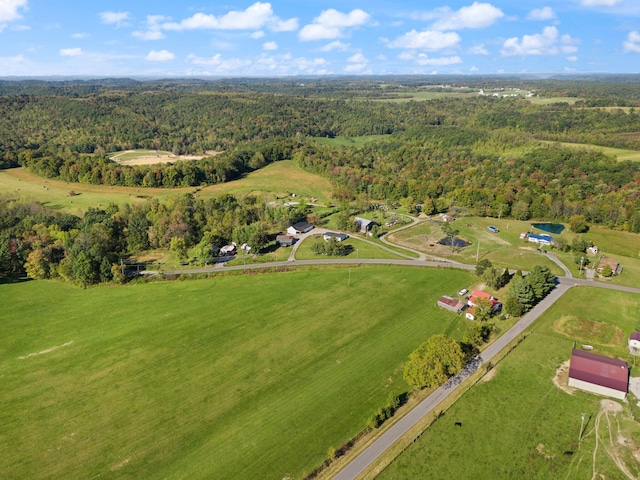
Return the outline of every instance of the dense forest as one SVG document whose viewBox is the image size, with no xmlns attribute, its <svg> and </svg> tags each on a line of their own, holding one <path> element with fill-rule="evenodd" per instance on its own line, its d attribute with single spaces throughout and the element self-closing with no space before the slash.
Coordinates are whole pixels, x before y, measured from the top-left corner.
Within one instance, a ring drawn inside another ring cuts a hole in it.
<svg viewBox="0 0 640 480">
<path fill-rule="evenodd" d="M 291 158 L 302 168 L 329 178 L 336 185 L 336 200 L 365 210 L 370 200 L 401 202 L 409 208 L 419 203 L 426 214 L 456 211 L 485 216 L 566 220 L 580 214 L 586 221 L 640 233 L 640 163 L 614 160 L 596 149 L 563 147 L 559 141 L 640 150 L 639 79 L 633 76 L 606 79 L 532 79 L 391 77 L 327 79 L 250 79 L 209 82 L 197 80 L 140 82 L 128 79 L 78 82 L 0 81 L 0 169 L 22 166 L 43 177 L 83 183 L 145 187 L 201 186 L 233 180 L 273 162 Z M 4 197 L 0 203 L 0 275 L 28 273 L 35 278 L 59 276 L 89 284 L 117 278 L 120 257 L 150 248 L 186 248 L 202 244 L 203 253 L 230 240 L 251 237 L 254 245 L 263 245 L 273 233 L 295 219 L 305 218 L 306 211 L 266 208 L 261 199 L 226 196 L 212 201 L 182 196 L 165 205 L 153 202 L 141 207 L 92 209 L 82 218 L 49 212 L 39 205 Z M 109 159 L 114 152 L 138 148 L 204 156 L 201 160 L 177 161 L 169 164 L 126 166 Z M 479 89 L 502 89 L 506 87 L 577 99 L 573 102 L 534 102 L 522 96 L 478 95 Z M 454 92 L 451 96 L 422 101 L 402 97 L 416 91 Z M 336 137 L 365 138 L 348 146 L 318 140 Z"/>
</svg>

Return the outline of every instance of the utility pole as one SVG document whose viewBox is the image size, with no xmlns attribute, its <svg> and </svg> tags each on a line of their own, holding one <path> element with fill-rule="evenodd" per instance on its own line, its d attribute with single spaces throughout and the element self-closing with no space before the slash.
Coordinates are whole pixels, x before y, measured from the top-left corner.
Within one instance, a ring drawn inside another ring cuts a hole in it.
<svg viewBox="0 0 640 480">
<path fill-rule="evenodd" d="M 581 424 L 579 436 L 579 443 L 581 440 L 583 432 L 583 428 L 584 424 L 585 413 L 581 413 Z"/>
</svg>

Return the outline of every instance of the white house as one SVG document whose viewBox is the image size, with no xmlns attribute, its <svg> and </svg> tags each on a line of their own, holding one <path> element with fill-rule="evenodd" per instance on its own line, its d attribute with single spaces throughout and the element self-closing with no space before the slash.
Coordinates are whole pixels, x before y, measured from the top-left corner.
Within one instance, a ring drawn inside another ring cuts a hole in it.
<svg viewBox="0 0 640 480">
<path fill-rule="evenodd" d="M 287 235 L 299 235 L 308 232 L 314 228 L 314 226 L 305 221 L 301 221 L 287 228 Z"/>
<path fill-rule="evenodd" d="M 640 355 L 640 333 L 638 332 L 632 332 L 628 341 L 628 349 L 631 354 L 636 355 Z"/>
</svg>

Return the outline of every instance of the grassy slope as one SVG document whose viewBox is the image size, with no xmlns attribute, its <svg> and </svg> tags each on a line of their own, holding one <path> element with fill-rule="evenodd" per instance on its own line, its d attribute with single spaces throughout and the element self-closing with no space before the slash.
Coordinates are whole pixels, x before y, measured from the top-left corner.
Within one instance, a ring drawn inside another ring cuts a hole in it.
<svg viewBox="0 0 640 480">
<path fill-rule="evenodd" d="M 625 351 L 626 339 L 637 323 L 635 312 L 640 306 L 640 298 L 636 295 L 585 288 L 571 290 L 535 324 L 535 332 L 524 341 L 495 368 L 496 375 L 491 381 L 479 383 L 427 430 L 425 434 L 380 475 L 379 479 L 404 478 L 460 479 L 493 478 L 582 479 L 592 477 L 592 457 L 595 446 L 594 419 L 599 410 L 601 397 L 580 392 L 570 395 L 554 386 L 552 379 L 558 366 L 569 358 L 573 342 L 593 344 L 598 352 L 620 356 L 633 363 Z M 606 455 L 602 443 L 596 456 L 596 471 L 608 478 L 625 478 Z M 632 421 L 626 406 L 625 415 L 618 420 L 626 438 L 636 445 L 640 444 L 640 426 Z M 619 329 L 624 338 L 614 346 L 608 345 L 610 336 L 603 334 L 602 324 L 610 325 L 609 331 Z M 578 441 L 582 411 L 591 419 L 580 447 Z M 569 311 L 573 318 L 569 322 L 573 328 L 555 328 Z M 640 473 L 636 462 L 630 461 L 634 475 Z M 582 332 L 577 336 L 566 336 L 567 331 Z M 564 451 L 574 451 L 573 457 L 564 456 Z M 456 428 L 453 422 L 462 422 L 462 428 Z M 538 450 L 540 443 L 544 446 L 541 454 Z"/>
<path fill-rule="evenodd" d="M 138 203 L 152 197 L 157 197 L 162 201 L 177 194 L 196 192 L 196 187 L 172 189 L 162 189 L 102 186 L 63 182 L 45 179 L 31 174 L 20 167 L 20 169 L 0 170 L 0 194 L 5 193 L 39 201 L 52 208 L 76 214 L 80 214 L 89 207 L 105 206 L 111 202 L 121 205 L 127 203 Z M 290 191 L 302 197 L 317 196 L 322 203 L 328 199 L 332 190 L 331 182 L 321 177 L 305 172 L 289 161 L 281 161 L 254 172 L 239 180 L 200 189 L 199 195 L 214 197 L 225 193 L 242 194 L 254 193 L 270 195 L 283 195 Z M 71 190 L 80 194 L 73 197 L 67 196 Z"/>
<path fill-rule="evenodd" d="M 461 339 L 467 321 L 434 307 L 438 295 L 453 292 L 470 281 L 469 274 L 461 271 L 374 267 L 353 269 L 348 289 L 346 268 L 254 276 L 234 276 L 196 281 L 79 289 L 64 284 L 44 281 L 0 285 L 4 302 L 0 302 L 0 423 L 0 478 L 55 478 L 266 478 L 300 477 L 324 460 L 329 445 L 338 446 L 365 426 L 367 418 L 385 401 L 390 391 L 402 392 L 401 365 L 410 351 L 432 334 L 445 331 Z M 61 345 L 50 352 L 19 359 Z"/>
<path fill-rule="evenodd" d="M 568 148 L 592 149 L 600 151 L 607 155 L 615 158 L 620 161 L 626 160 L 635 161 L 640 161 L 640 151 L 634 150 L 609 147 L 587 144 L 560 142 L 552 142 L 546 141 L 542 143 L 556 143 Z"/>
</svg>

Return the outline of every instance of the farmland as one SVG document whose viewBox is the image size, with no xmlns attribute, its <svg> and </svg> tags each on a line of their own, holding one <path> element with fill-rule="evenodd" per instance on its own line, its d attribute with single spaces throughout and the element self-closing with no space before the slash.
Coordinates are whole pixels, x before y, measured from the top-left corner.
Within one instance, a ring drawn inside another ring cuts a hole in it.
<svg viewBox="0 0 640 480">
<path fill-rule="evenodd" d="M 634 313 L 640 305 L 638 296 L 579 287 L 565 294 L 534 326 L 535 331 L 521 343 L 482 380 L 430 427 L 422 437 L 380 475 L 379 479 L 427 477 L 432 478 L 497 478 L 581 479 L 591 477 L 594 471 L 608 479 L 626 478 L 614 461 L 621 460 L 633 476 L 638 476 L 639 470 L 633 455 L 640 444 L 640 427 L 633 419 L 627 403 L 621 407 L 621 414 L 608 413 L 607 421 L 612 433 L 612 444 L 604 421 L 596 428 L 602 397 L 580 392 L 570 394 L 555 386 L 553 379 L 559 366 L 569 358 L 574 341 L 592 343 L 598 352 L 613 356 L 620 356 L 633 364 L 625 350 L 625 340 L 637 324 Z M 578 440 L 582 413 L 586 414 L 586 425 L 582 439 Z M 462 428 L 456 428 L 453 422 L 461 422 Z M 619 337 L 613 346 L 610 341 L 617 336 Z M 598 434 L 600 443 L 599 448 L 596 439 Z M 604 407 L 610 407 L 607 399 Z"/>
<path fill-rule="evenodd" d="M 401 377 L 401 364 L 417 343 L 435 333 L 446 331 L 457 339 L 464 334 L 466 321 L 434 307 L 437 295 L 454 292 L 471 281 L 468 272 L 375 267 L 354 269 L 347 287 L 347 269 L 311 270 L 255 276 L 232 276 L 203 280 L 82 289 L 54 281 L 26 282 L 0 285 L 3 298 L 13 299 L 0 305 L 2 343 L 0 350 L 1 391 L 0 477 L 12 479 L 101 477 L 112 478 L 266 478 L 301 477 L 323 461 L 329 446 L 338 446 L 363 429 L 369 416 L 385 402 L 390 392 L 402 393 L 407 388 Z"/>
<path fill-rule="evenodd" d="M 0 170 L 0 191 L 21 197 L 27 200 L 31 199 L 40 202 L 53 209 L 81 215 L 89 207 L 99 207 L 114 203 L 118 205 L 142 203 L 151 198 L 157 198 L 162 202 L 177 194 L 194 193 L 204 197 L 213 197 L 228 193 L 239 195 L 254 194 L 269 196 L 286 196 L 291 192 L 295 192 L 304 198 L 314 196 L 322 201 L 326 201 L 330 195 L 332 187 L 329 181 L 316 175 L 308 173 L 295 166 L 291 161 L 281 161 L 251 173 L 242 179 L 205 187 L 165 188 L 147 188 L 108 186 L 71 183 L 47 179 L 34 175 L 23 169 Z M 76 195 L 70 196 L 72 190 Z"/>
</svg>

